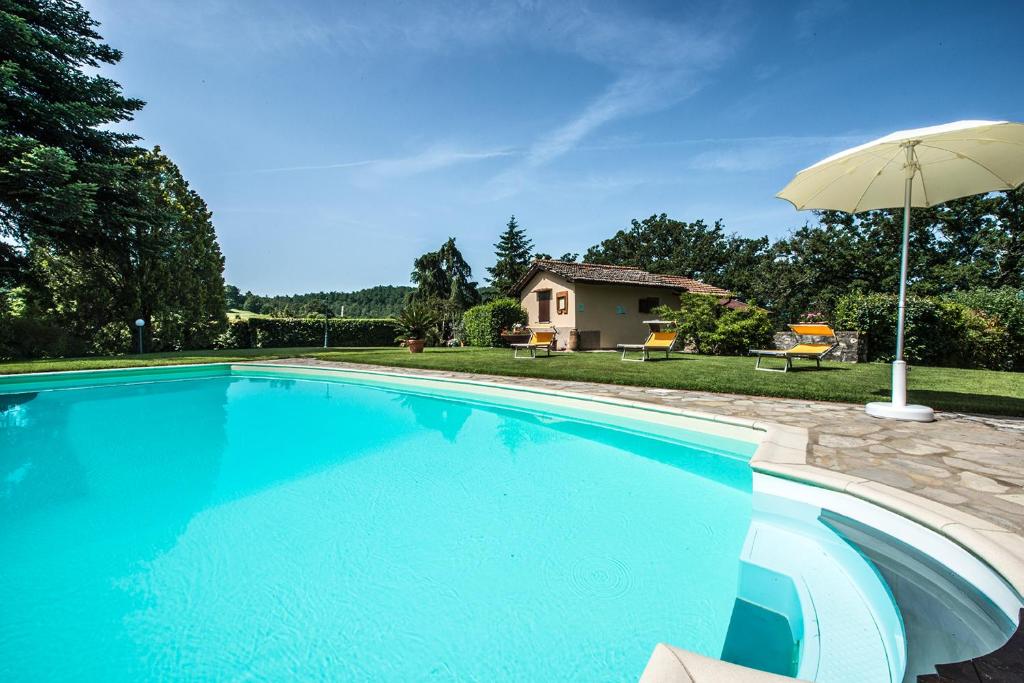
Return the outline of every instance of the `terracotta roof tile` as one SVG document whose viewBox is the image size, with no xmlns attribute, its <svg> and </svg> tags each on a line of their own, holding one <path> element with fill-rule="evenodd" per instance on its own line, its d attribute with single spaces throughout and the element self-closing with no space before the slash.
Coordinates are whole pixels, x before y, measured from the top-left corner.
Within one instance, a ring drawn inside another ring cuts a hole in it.
<svg viewBox="0 0 1024 683">
<path fill-rule="evenodd" d="M 516 291 L 520 291 L 536 273 L 543 270 L 553 273 L 570 281 L 669 288 L 689 291 L 695 293 L 711 294 L 719 296 L 730 296 L 731 292 L 688 277 L 650 273 L 641 269 L 632 267 L 570 262 L 548 259 L 536 259 L 527 273 L 516 285 Z"/>
</svg>

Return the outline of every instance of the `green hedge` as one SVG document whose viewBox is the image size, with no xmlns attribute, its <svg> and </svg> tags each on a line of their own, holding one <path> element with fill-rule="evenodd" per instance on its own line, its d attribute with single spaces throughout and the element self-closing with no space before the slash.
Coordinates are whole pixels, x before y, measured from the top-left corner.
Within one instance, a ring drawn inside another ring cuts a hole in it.
<svg viewBox="0 0 1024 683">
<path fill-rule="evenodd" d="M 0 315 L 0 360 L 24 360 L 38 358 L 55 358 L 84 355 L 90 350 L 84 342 L 76 338 L 58 324 L 50 321 L 26 317 Z"/>
<path fill-rule="evenodd" d="M 324 339 L 324 322 L 322 318 L 251 318 L 229 322 L 228 329 L 217 341 L 217 348 L 262 348 L 322 346 Z M 396 344 L 397 330 L 395 319 L 334 318 L 328 321 L 328 345 L 334 347 L 392 346 Z"/>
<path fill-rule="evenodd" d="M 528 321 L 527 314 L 518 300 L 507 298 L 495 300 L 469 309 L 463 314 L 463 327 L 464 341 L 468 346 L 495 347 L 504 345 L 500 335 L 503 330 L 511 328 L 516 324 L 525 325 Z"/>
<path fill-rule="evenodd" d="M 922 297 L 910 296 L 907 300 L 904 354 L 908 362 L 939 366 L 1009 370 L 1014 368 L 1016 350 L 1011 348 L 1011 337 L 1005 325 L 995 316 L 949 297 Z M 858 330 L 862 334 L 861 351 L 865 361 L 891 361 L 895 355 L 898 296 L 889 294 L 855 294 L 842 297 L 837 304 L 833 322 L 838 329 Z"/>
</svg>

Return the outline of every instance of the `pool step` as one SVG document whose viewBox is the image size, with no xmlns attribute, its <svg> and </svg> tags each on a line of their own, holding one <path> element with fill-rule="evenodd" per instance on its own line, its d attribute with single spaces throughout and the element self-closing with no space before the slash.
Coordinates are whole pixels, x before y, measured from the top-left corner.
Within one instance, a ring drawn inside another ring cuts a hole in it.
<svg viewBox="0 0 1024 683">
<path fill-rule="evenodd" d="M 888 590 L 874 568 L 857 551 L 818 521 L 816 514 L 809 514 L 806 506 L 793 506 L 790 502 L 765 496 L 759 499 L 743 551 L 739 598 L 786 617 L 799 651 L 799 665 L 793 674 L 801 679 L 823 683 L 901 683 L 905 666 L 905 644 L 901 618 Z"/>
</svg>

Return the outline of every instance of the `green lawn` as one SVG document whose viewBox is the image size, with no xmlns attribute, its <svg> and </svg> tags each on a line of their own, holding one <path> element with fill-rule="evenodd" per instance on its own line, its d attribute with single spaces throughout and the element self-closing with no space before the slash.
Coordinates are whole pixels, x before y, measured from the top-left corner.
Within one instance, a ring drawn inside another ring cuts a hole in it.
<svg viewBox="0 0 1024 683">
<path fill-rule="evenodd" d="M 0 374 L 227 361 L 263 360 L 301 356 L 406 368 L 424 368 L 516 376 L 524 376 L 718 392 L 860 403 L 888 398 L 889 365 L 825 363 L 819 372 L 808 362 L 787 374 L 755 372 L 752 357 L 717 357 L 676 354 L 671 360 L 645 363 L 623 363 L 615 353 L 556 354 L 535 360 L 513 360 L 508 349 L 428 349 L 418 356 L 397 348 L 287 348 L 184 352 L 134 356 L 0 363 Z M 928 367 L 913 367 L 909 377 L 910 399 L 939 409 L 991 414 L 1024 415 L 1024 374 Z"/>
</svg>

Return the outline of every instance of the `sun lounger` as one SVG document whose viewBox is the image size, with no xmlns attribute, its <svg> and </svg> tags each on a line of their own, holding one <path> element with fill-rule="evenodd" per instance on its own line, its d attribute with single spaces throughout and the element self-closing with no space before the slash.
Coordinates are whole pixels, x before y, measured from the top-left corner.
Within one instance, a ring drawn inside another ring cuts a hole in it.
<svg viewBox="0 0 1024 683">
<path fill-rule="evenodd" d="M 756 370 L 779 372 L 786 372 L 793 367 L 793 360 L 798 358 L 803 359 L 815 360 L 817 369 L 821 367 L 820 362 L 829 353 L 839 345 L 834 331 L 828 324 L 814 324 L 801 324 L 789 325 L 790 329 L 798 336 L 798 343 L 789 349 L 779 350 L 750 349 L 749 354 L 757 356 Z M 761 360 L 766 357 L 784 359 L 785 363 L 784 368 L 775 368 L 761 367 Z M 800 337 L 831 338 L 831 342 L 801 342 Z"/>
<path fill-rule="evenodd" d="M 646 361 L 650 359 L 650 353 L 663 351 L 667 359 L 675 344 L 679 333 L 675 331 L 652 331 L 643 344 L 618 344 L 616 347 L 622 349 L 622 355 L 621 360 L 626 361 Z M 640 352 L 641 358 L 628 358 L 627 354 L 631 352 Z"/>
<path fill-rule="evenodd" d="M 514 358 L 527 358 L 536 359 L 538 350 L 544 350 L 549 357 L 551 348 L 554 344 L 557 333 L 553 330 L 531 330 L 531 336 L 527 343 L 515 343 L 510 345 L 514 350 Z M 529 356 L 518 356 L 519 352 L 523 350 L 529 351 Z"/>
</svg>

